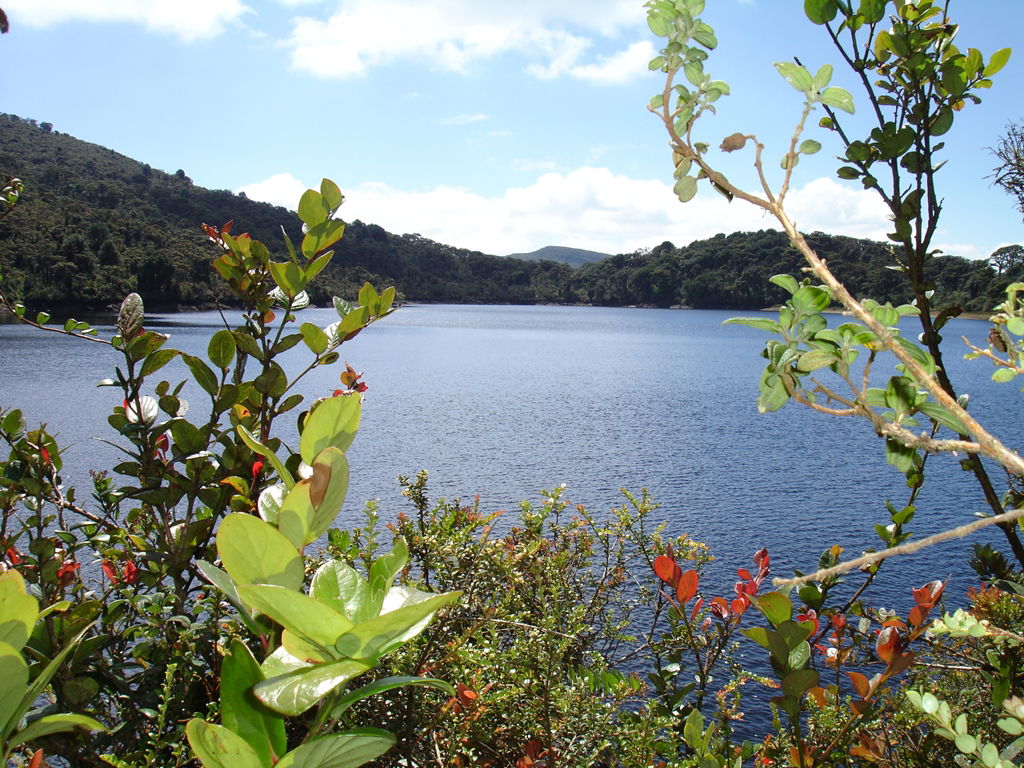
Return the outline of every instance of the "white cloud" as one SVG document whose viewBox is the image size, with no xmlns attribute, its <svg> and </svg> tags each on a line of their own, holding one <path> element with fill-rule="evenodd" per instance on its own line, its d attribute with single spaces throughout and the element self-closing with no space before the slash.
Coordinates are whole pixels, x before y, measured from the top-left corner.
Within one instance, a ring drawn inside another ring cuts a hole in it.
<svg viewBox="0 0 1024 768">
<path fill-rule="evenodd" d="M 23 23 L 29 26 L 44 27 L 67 22 L 125 22 L 139 24 L 155 32 L 172 35 L 185 42 L 216 37 L 229 24 L 252 10 L 240 0 L 88 0 L 5 0 L 4 7 L 13 24 Z"/>
<path fill-rule="evenodd" d="M 474 114 L 461 114 L 442 120 L 442 124 L 449 125 L 464 125 L 487 120 L 491 117 L 490 116 L 482 113 L 478 113 Z"/>
<path fill-rule="evenodd" d="M 648 63 L 656 54 L 654 47 L 648 40 L 631 44 L 627 49 L 606 57 L 599 57 L 598 63 L 594 64 L 573 66 L 568 73 L 575 78 L 601 84 L 617 84 L 626 82 L 649 73 Z"/>
<path fill-rule="evenodd" d="M 460 187 L 441 186 L 425 191 L 400 190 L 379 182 L 366 182 L 347 192 L 342 217 L 380 225 L 394 234 L 417 233 L 445 244 L 496 254 L 532 251 L 546 245 L 562 245 L 620 254 L 669 240 L 679 246 L 720 233 L 778 228 L 774 220 L 741 200 L 730 203 L 704 185 L 696 198 L 685 205 L 678 202 L 669 185 L 659 180 L 633 179 L 599 167 L 581 167 L 567 174 L 545 173 L 529 186 L 507 189 L 503 195 L 488 197 Z M 787 211 L 804 232 L 817 231 L 883 240 L 890 228 L 885 207 L 869 192 L 844 186 L 829 178 L 819 178 L 789 192 Z M 306 186 L 288 174 L 279 174 L 264 181 L 241 187 L 248 197 L 294 208 Z"/>
<path fill-rule="evenodd" d="M 289 173 L 279 173 L 263 181 L 245 185 L 234 192 L 244 192 L 248 198 L 284 207 L 290 210 L 295 210 L 302 195 L 309 187 Z"/>
<path fill-rule="evenodd" d="M 526 69 L 538 77 L 554 77 L 567 74 L 598 82 L 622 82 L 636 71 L 639 58 L 649 59 L 650 43 L 637 43 L 620 52 L 590 64 L 580 61 L 585 51 L 592 47 L 592 35 L 614 36 L 631 27 L 639 27 L 642 17 L 632 0 L 569 0 L 553 4 L 546 0 L 519 0 L 515 3 L 468 0 L 435 0 L 429 4 L 413 0 L 347 0 L 326 17 L 297 16 L 288 40 L 294 68 L 322 77 L 363 76 L 369 69 L 401 59 L 411 59 L 455 72 L 467 72 L 474 63 L 500 54 L 517 52 L 533 60 Z"/>
</svg>

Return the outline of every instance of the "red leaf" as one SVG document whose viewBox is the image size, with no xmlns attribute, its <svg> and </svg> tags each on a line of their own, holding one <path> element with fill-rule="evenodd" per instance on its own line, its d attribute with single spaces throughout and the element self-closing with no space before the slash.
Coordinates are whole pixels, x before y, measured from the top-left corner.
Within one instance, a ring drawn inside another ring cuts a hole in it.
<svg viewBox="0 0 1024 768">
<path fill-rule="evenodd" d="M 767 570 L 770 564 L 770 560 L 767 548 L 763 548 L 754 553 L 753 557 L 754 563 L 761 569 Z"/>
<path fill-rule="evenodd" d="M 693 623 L 697 616 L 704 603 L 704 598 L 699 598 L 695 604 L 691 612 L 690 618 L 690 622 Z"/>
<path fill-rule="evenodd" d="M 6 554 L 12 565 L 18 566 L 23 562 L 23 558 L 21 557 L 19 552 L 16 547 L 12 545 L 7 550 Z"/>
<path fill-rule="evenodd" d="M 753 577 L 749 571 L 745 568 L 741 568 L 737 570 L 737 574 L 739 578 L 749 582 Z"/>
<path fill-rule="evenodd" d="M 813 629 L 811 633 L 813 635 L 817 634 L 819 627 L 819 621 L 815 610 L 809 609 L 804 612 L 797 615 L 795 620 L 802 623 L 807 622 L 813 622 Z"/>
<path fill-rule="evenodd" d="M 38 749 L 33 755 L 27 768 L 43 768 L 44 764 L 44 753 L 42 749 Z"/>
<path fill-rule="evenodd" d="M 857 715 L 862 715 L 872 706 L 871 702 L 863 700 L 850 701 L 851 710 Z"/>
<path fill-rule="evenodd" d="M 908 653 L 899 654 L 894 660 L 891 665 L 891 672 L 893 675 L 898 674 L 911 666 L 916 657 L 913 652 L 906 652 Z"/>
<path fill-rule="evenodd" d="M 686 603 L 694 597 L 697 591 L 699 578 L 697 572 L 693 569 L 689 569 L 681 574 L 676 585 L 676 595 L 678 600 L 681 605 Z"/>
<path fill-rule="evenodd" d="M 722 597 L 711 598 L 709 610 L 715 615 L 723 619 L 727 619 L 729 615 L 730 611 L 728 602 Z"/>
<path fill-rule="evenodd" d="M 681 569 L 674 559 L 664 555 L 661 555 L 655 558 L 654 565 L 654 570 L 659 579 L 675 588 L 682 573 Z"/>
<path fill-rule="evenodd" d="M 934 605 L 941 595 L 945 587 L 945 583 L 938 580 L 934 580 L 920 587 L 912 590 L 913 598 L 918 605 L 927 605 L 930 607 Z"/>
<path fill-rule="evenodd" d="M 101 569 L 112 585 L 116 585 L 121 581 L 113 565 L 108 560 L 104 560 L 101 565 Z"/>
<path fill-rule="evenodd" d="M 870 687 L 869 682 L 865 675 L 859 672 L 847 671 L 847 674 L 850 679 L 857 694 L 859 696 L 863 699 L 867 698 L 870 692 Z"/>
<path fill-rule="evenodd" d="M 131 584 L 136 582 L 138 578 L 138 568 L 133 562 L 129 561 L 125 564 L 124 571 L 124 583 Z"/>
<path fill-rule="evenodd" d="M 893 660 L 898 652 L 901 640 L 898 630 L 894 626 L 889 626 L 884 628 L 880 631 L 876 640 L 876 652 L 880 659 L 887 664 Z"/>
<path fill-rule="evenodd" d="M 744 613 L 751 603 L 745 596 L 734 598 L 731 604 L 732 612 L 737 615 L 741 615 Z"/>
<path fill-rule="evenodd" d="M 221 234 L 228 234 L 232 228 L 234 223 L 233 220 L 230 220 L 226 223 L 225 223 L 221 229 Z"/>
<path fill-rule="evenodd" d="M 931 610 L 931 606 L 919 604 L 914 606 L 911 610 L 908 617 L 908 621 L 911 626 L 912 627 L 916 628 L 923 624 Z"/>
</svg>

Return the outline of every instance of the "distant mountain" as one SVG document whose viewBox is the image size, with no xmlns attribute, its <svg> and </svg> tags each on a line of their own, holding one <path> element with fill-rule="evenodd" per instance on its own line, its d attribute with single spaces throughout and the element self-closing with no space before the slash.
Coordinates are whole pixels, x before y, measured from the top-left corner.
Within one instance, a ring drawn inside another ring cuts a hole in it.
<svg viewBox="0 0 1024 768">
<path fill-rule="evenodd" d="M 183 170 L 168 174 L 106 148 L 57 132 L 51 124 L 0 114 L 0 178 L 17 175 L 27 187 L 14 212 L 0 220 L 0 278 L 5 294 L 35 310 L 65 313 L 116 307 L 128 292 L 138 291 L 150 309 L 205 308 L 234 302 L 210 266 L 216 252 L 200 229 L 202 222 L 219 225 L 233 219 L 235 233 L 250 232 L 283 261 L 282 228 L 295 240 L 301 237 L 297 216 L 286 209 L 250 200 L 227 190 L 210 190 L 195 186 Z M 405 301 L 494 304 L 562 304 L 751 309 L 780 303 L 786 295 L 768 279 L 777 273 L 801 274 L 803 260 L 780 231 L 720 235 L 679 248 L 666 241 L 651 249 L 613 256 L 567 247 L 546 247 L 532 253 L 500 257 L 441 244 L 415 234 L 394 235 L 375 224 L 350 221 L 331 263 L 310 287 L 312 302 L 326 306 L 333 295 L 352 300 L 365 280 L 381 288 L 393 285 Z M 891 269 L 895 257 L 889 244 L 814 232 L 806 237 L 853 293 L 900 304 L 912 300 L 905 276 Z M 986 263 L 938 255 L 932 259 L 933 307 L 956 304 L 969 311 L 994 307 L 1008 281 L 1024 280 L 1024 264 L 998 274 Z"/>
<path fill-rule="evenodd" d="M 531 261 L 552 261 L 566 264 L 577 267 L 587 263 L 597 262 L 607 258 L 612 255 L 583 249 L 561 246 L 546 246 L 532 252 L 511 254 L 506 257 Z"/>
<path fill-rule="evenodd" d="M 219 225 L 233 219 L 235 233 L 246 232 L 267 244 L 278 260 L 283 260 L 282 227 L 295 240 L 301 239 L 298 216 L 284 208 L 254 201 L 226 190 L 210 190 L 194 185 L 183 169 L 169 174 L 114 151 L 56 131 L 51 124 L 0 113 L 0 180 L 13 175 L 24 181 L 27 190 L 13 213 L 0 221 L 0 277 L 6 294 L 34 309 L 72 311 L 101 309 L 118 305 L 125 294 L 137 290 L 151 309 L 201 308 L 234 302 L 210 267 L 216 253 L 199 227 L 203 223 Z M 330 264 L 310 288 L 313 302 L 327 305 L 334 294 L 352 300 L 365 280 L 381 287 L 395 285 L 401 298 L 408 301 L 471 303 L 572 303 L 578 299 L 569 292 L 571 268 L 564 264 L 503 258 L 438 243 L 416 234 L 394 235 L 377 225 L 351 220 Z"/>
</svg>

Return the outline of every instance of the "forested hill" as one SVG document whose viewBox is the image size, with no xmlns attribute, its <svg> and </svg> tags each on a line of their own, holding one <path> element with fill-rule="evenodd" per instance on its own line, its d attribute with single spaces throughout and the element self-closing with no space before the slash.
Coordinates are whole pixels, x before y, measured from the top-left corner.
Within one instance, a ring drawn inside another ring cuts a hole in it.
<svg viewBox="0 0 1024 768">
<path fill-rule="evenodd" d="M 297 239 L 297 217 L 285 209 L 249 200 L 226 190 L 208 190 L 194 185 L 182 169 L 170 175 L 110 150 L 55 131 L 51 125 L 0 114 L 0 176 L 17 176 L 26 183 L 26 194 L 13 213 L 0 221 L 0 278 L 7 293 L 36 309 L 99 309 L 118 304 L 126 293 L 138 290 L 150 308 L 201 307 L 232 300 L 221 291 L 209 263 L 215 254 L 198 226 L 235 220 L 235 232 L 247 231 L 279 252 L 281 226 Z M 438 243 L 414 234 L 392 235 L 377 225 L 351 221 L 331 265 L 316 283 L 312 301 L 325 304 L 333 294 L 351 298 L 366 279 L 379 286 L 394 285 L 406 301 L 484 303 L 563 303 L 739 308 L 759 308 L 782 300 L 781 291 L 767 282 L 771 274 L 799 271 L 799 256 L 775 230 L 719 236 L 678 248 L 671 243 L 574 267 L 564 263 L 491 256 Z M 815 233 L 808 238 L 855 293 L 898 302 L 909 301 L 901 275 L 888 268 L 894 262 L 885 244 Z M 937 305 L 959 302 L 966 310 L 992 307 L 1011 274 L 998 275 L 987 264 L 953 257 L 938 257 Z"/>
</svg>

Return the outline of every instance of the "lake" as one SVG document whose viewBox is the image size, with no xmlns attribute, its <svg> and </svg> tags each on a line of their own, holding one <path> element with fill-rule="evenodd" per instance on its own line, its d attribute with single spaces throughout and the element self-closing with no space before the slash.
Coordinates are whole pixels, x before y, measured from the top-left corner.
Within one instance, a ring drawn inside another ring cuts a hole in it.
<svg viewBox="0 0 1024 768">
<path fill-rule="evenodd" d="M 709 544 L 719 561 L 709 567 L 709 581 L 729 589 L 737 567 L 750 567 L 752 552 L 768 546 L 776 576 L 813 568 L 822 549 L 839 543 L 850 557 L 879 543 L 872 526 L 889 523 L 883 500 L 902 506 L 908 494 L 902 474 L 885 464 L 883 446 L 865 421 L 825 417 L 793 404 L 769 416 L 758 414 L 755 402 L 765 332 L 721 323 L 733 312 L 612 308 L 413 305 L 402 308 L 343 347 L 342 354 L 367 381 L 362 428 L 349 454 L 353 481 L 339 525 L 359 524 L 362 500 L 379 497 L 384 521 L 410 506 L 400 495 L 396 476 L 430 469 L 432 495 L 468 499 L 479 493 L 483 510 L 513 509 L 521 499 L 538 499 L 537 490 L 567 483 L 569 499 L 601 512 L 622 501 L 618 488 L 649 489 L 671 534 L 686 533 Z M 111 373 L 118 356 L 107 347 L 13 325 L 0 325 L 0 407 L 21 407 L 30 423 L 44 421 L 67 443 L 65 480 L 77 482 L 87 496 L 87 469 L 113 466 L 116 451 L 93 437 L 114 438 L 105 417 L 121 398 L 115 389 L 94 387 Z M 991 366 L 963 360 L 957 345 L 961 334 L 984 344 L 988 325 L 976 320 L 954 320 L 946 328 L 948 367 L 961 392 L 971 392 L 971 412 L 1012 428 L 1002 439 L 1014 445 L 1023 401 L 1014 386 L 990 383 Z M 930 458 L 928 478 L 911 530 L 921 537 L 970 520 L 985 508 L 980 492 L 952 456 Z M 904 559 L 872 594 L 875 603 L 906 605 L 910 588 L 933 578 L 955 577 L 947 593 L 960 603 L 965 589 L 977 581 L 965 563 L 973 541 L 1000 543 L 1001 536 L 988 533 Z M 147 318 L 146 327 L 172 334 L 168 346 L 201 355 L 221 320 L 212 312 Z M 309 398 L 330 394 L 338 385 L 339 365 L 307 375 L 299 390 Z M 332 310 L 309 309 L 299 319 L 325 326 L 337 317 Z M 160 376 L 184 378 L 184 366 L 174 362 Z M 288 353 L 298 366 L 304 346 Z"/>
</svg>

